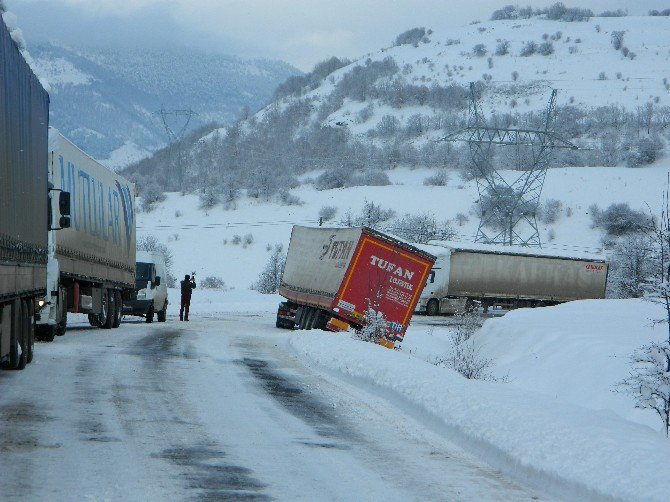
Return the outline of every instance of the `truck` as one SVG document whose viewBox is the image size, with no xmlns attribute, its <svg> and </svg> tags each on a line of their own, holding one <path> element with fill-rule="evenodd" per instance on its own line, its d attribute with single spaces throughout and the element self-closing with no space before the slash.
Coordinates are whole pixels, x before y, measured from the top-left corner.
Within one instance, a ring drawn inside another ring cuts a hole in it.
<svg viewBox="0 0 670 502">
<path fill-rule="evenodd" d="M 47 232 L 49 224 L 49 191 L 46 168 L 47 162 L 47 135 L 49 112 L 49 96 L 29 66 L 0 15 L 0 366 L 7 369 L 23 369 L 33 358 L 34 335 L 38 301 L 45 293 L 47 261 Z"/>
<path fill-rule="evenodd" d="M 295 225 L 293 229 L 278 293 L 288 300 L 279 305 L 276 327 L 308 329 L 318 328 L 333 331 L 361 330 L 373 320 L 382 319 L 386 327 L 376 341 L 384 346 L 391 347 L 403 338 L 420 295 L 435 259 L 433 255 L 410 244 L 367 227 L 340 228 L 307 227 Z"/>
<path fill-rule="evenodd" d="M 56 129 L 50 127 L 48 149 L 48 179 L 58 190 L 71 195 L 71 227 L 57 232 L 49 230 L 48 239 L 46 290 L 43 312 L 37 324 L 37 338 L 44 341 L 53 341 L 55 335 L 63 335 L 66 329 L 68 313 L 87 314 L 90 325 L 108 329 L 118 327 L 121 321 L 123 298 L 132 296 L 135 286 L 136 229 L 134 185 L 121 176 L 105 167 L 79 149 Z"/>
<path fill-rule="evenodd" d="M 491 308 L 510 309 L 522 307 L 548 306 L 574 300 L 604 298 L 608 272 L 608 263 L 604 258 L 596 256 L 552 253 L 539 249 L 445 242 L 438 245 L 424 245 L 420 247 L 435 254 L 437 259 L 428 277 L 427 283 L 417 304 L 416 310 L 431 316 L 441 314 L 453 314 L 471 310 L 478 306 L 487 311 Z"/>
<path fill-rule="evenodd" d="M 135 289 L 129 298 L 124 299 L 123 306 L 123 314 L 145 317 L 147 323 L 153 322 L 154 314 L 156 315 L 158 322 L 166 322 L 168 301 L 167 280 L 167 273 L 164 255 L 156 251 L 137 251 L 136 264 L 136 278 Z"/>
</svg>

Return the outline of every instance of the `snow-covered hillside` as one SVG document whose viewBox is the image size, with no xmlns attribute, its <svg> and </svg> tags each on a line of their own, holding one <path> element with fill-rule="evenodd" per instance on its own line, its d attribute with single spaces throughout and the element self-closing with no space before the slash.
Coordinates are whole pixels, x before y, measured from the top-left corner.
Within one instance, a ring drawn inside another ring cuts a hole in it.
<svg viewBox="0 0 670 502">
<path fill-rule="evenodd" d="M 399 168 L 388 173 L 393 185 L 377 187 L 353 187 L 320 191 L 308 184 L 293 189 L 290 194 L 300 199 L 301 205 L 285 205 L 272 201 L 267 202 L 245 197 L 239 200 L 235 210 L 224 210 L 221 204 L 203 211 L 198 196 L 172 193 L 152 211 L 138 213 L 138 235 L 154 235 L 173 252 L 175 260 L 174 272 L 178 276 L 195 270 L 201 278 L 209 275 L 221 277 L 230 288 L 245 289 L 255 280 L 269 259 L 273 247 L 279 242 L 287 249 L 292 224 L 318 225 L 320 210 L 325 206 L 335 206 L 336 214 L 328 224 L 337 225 L 350 214 L 359 215 L 366 200 L 395 211 L 396 215 L 425 213 L 434 215 L 437 220 L 449 220 L 456 233 L 456 240 L 472 243 L 479 221 L 475 213 L 477 190 L 475 181 L 464 182 L 455 175 L 444 187 L 423 185 L 423 180 L 433 172 L 429 169 Z M 635 169 L 625 168 L 565 168 L 548 170 L 543 200 L 554 199 L 560 201 L 563 206 L 555 223 L 540 225 L 541 238 L 547 251 L 602 252 L 602 230 L 592 228 L 593 221 L 589 211 L 594 204 L 603 209 L 614 203 L 627 203 L 635 210 L 660 214 L 664 189 L 670 167 L 670 160 L 666 159 L 651 167 Z M 469 218 L 460 227 L 457 218 L 460 212 Z"/>
</svg>

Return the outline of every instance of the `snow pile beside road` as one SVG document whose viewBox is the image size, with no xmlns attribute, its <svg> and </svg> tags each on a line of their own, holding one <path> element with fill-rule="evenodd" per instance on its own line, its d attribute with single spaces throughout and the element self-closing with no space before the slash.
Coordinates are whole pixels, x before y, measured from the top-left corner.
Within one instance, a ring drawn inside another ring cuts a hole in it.
<svg viewBox="0 0 670 502">
<path fill-rule="evenodd" d="M 373 386 L 375 393 L 382 391 L 412 405 L 429 421 L 436 423 L 449 438 L 478 453 L 491 464 L 503 470 L 548 486 L 554 485 L 573 490 L 578 498 L 598 495 L 629 500 L 665 500 L 670 490 L 670 479 L 664 466 L 670 456 L 670 444 L 658 431 L 627 420 L 608 410 L 595 411 L 516 385 L 515 365 L 507 361 L 513 383 L 499 383 L 467 380 L 452 371 L 432 365 L 413 355 L 359 342 L 343 335 L 309 332 L 291 334 L 290 343 L 299 352 L 315 363 Z M 569 330 L 571 317 L 581 317 L 567 304 L 563 309 L 537 309 L 538 315 L 561 316 L 540 328 L 529 329 L 524 335 L 534 334 L 540 344 L 557 336 L 550 326 L 563 326 Z M 591 302 L 581 302 L 583 311 L 594 311 L 592 323 L 583 324 L 578 333 L 596 334 L 605 310 L 611 311 L 612 307 L 599 309 Z M 623 351 L 616 341 L 628 335 L 629 327 L 625 322 L 609 334 L 608 340 Z M 645 325 L 647 311 L 631 307 L 627 312 L 637 326 Z M 576 356 L 570 364 L 568 355 L 564 353 L 562 373 L 569 374 L 584 363 Z M 542 376 L 542 365 L 538 363 L 533 372 L 523 376 L 524 380 L 532 382 Z M 638 344 L 647 343 L 648 337 L 641 332 Z M 585 347 L 586 341 L 581 344 L 570 344 L 574 350 Z M 516 346 L 508 351 L 524 352 Z M 590 382 L 586 381 L 580 385 L 588 389 Z M 523 317 L 525 312 L 519 311 L 515 317 Z M 613 378 L 614 370 L 606 369 Z M 626 374 L 615 377 L 614 383 Z M 504 321 L 492 324 L 506 325 Z"/>
</svg>

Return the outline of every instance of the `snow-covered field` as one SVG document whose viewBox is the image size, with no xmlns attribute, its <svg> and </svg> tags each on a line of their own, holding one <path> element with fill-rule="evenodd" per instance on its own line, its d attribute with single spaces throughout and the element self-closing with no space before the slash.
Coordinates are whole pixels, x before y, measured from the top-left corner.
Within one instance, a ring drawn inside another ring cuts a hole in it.
<svg viewBox="0 0 670 502">
<path fill-rule="evenodd" d="M 379 187 L 357 187 L 318 191 L 310 185 L 304 185 L 291 191 L 304 203 L 299 206 L 288 206 L 246 198 L 240 199 L 236 210 L 226 211 L 218 205 L 206 211 L 200 210 L 198 196 L 169 193 L 167 199 L 150 213 L 138 213 L 138 236 L 153 235 L 168 246 L 174 254 L 174 273 L 178 278 L 195 270 L 201 279 L 209 275 L 221 277 L 229 288 L 246 289 L 254 282 L 268 260 L 274 245 L 280 243 L 287 249 L 293 224 L 317 225 L 322 206 L 334 206 L 338 211 L 331 223 L 336 225 L 347 212 L 359 215 L 366 200 L 395 211 L 397 215 L 427 213 L 434 215 L 439 220 L 450 220 L 457 233 L 455 240 L 471 243 L 477 231 L 478 220 L 474 212 L 477 191 L 475 182 L 463 182 L 455 172 L 445 187 L 423 186 L 423 180 L 435 172 L 428 169 L 399 168 L 388 172 L 392 185 Z M 603 210 L 613 203 L 628 202 L 633 209 L 660 214 L 663 194 L 670 169 L 670 158 L 666 158 L 651 167 L 634 169 L 628 168 L 565 168 L 548 170 L 542 200 L 556 199 L 562 202 L 563 209 L 555 224 L 539 226 L 540 234 L 546 251 L 585 253 L 602 253 L 601 232 L 593 229 L 589 209 L 594 203 Z M 453 220 L 458 213 L 466 214 L 470 220 L 460 226 Z M 251 236 L 252 244 L 244 244 L 244 236 Z M 241 240 L 237 245 L 235 235 Z M 549 241 L 550 233 L 555 238 Z"/>
</svg>

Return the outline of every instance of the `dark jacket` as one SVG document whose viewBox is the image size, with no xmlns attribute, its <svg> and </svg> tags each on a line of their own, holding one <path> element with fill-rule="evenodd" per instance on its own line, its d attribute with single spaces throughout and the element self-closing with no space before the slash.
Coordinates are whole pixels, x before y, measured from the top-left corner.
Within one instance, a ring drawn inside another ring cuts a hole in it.
<svg viewBox="0 0 670 502">
<path fill-rule="evenodd" d="M 190 299 L 192 294 L 192 290 L 196 288 L 196 284 L 194 280 L 193 279 L 189 280 L 184 280 L 180 281 L 181 287 L 181 294 L 182 298 L 188 298 Z"/>
</svg>

